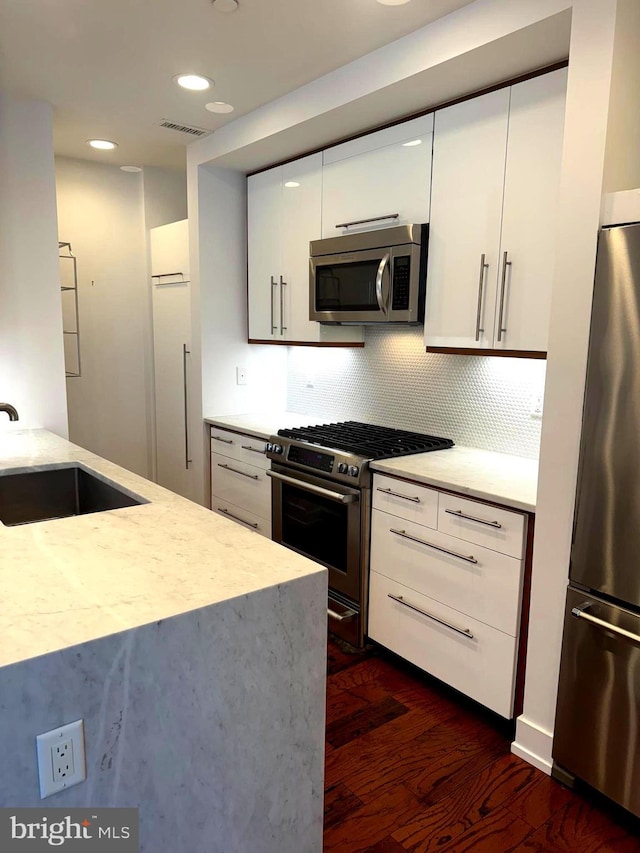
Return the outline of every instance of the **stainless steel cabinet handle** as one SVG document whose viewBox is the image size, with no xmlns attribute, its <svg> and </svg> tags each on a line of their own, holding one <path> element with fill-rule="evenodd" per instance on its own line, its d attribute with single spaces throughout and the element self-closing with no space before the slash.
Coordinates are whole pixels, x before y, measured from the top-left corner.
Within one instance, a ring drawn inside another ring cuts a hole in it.
<svg viewBox="0 0 640 853">
<path fill-rule="evenodd" d="M 187 376 L 187 357 L 190 353 L 186 344 L 183 344 L 183 379 L 184 401 L 184 422 L 185 444 L 185 468 L 188 469 L 191 462 L 189 451 L 188 409 Z"/>
<path fill-rule="evenodd" d="M 422 609 L 415 606 L 404 600 L 403 596 L 396 596 L 392 594 L 388 594 L 389 598 L 416 612 L 470 639 L 473 639 L 473 633 L 467 628 L 461 628 L 438 617 Z"/>
<path fill-rule="evenodd" d="M 374 222 L 383 221 L 389 219 L 399 219 L 399 213 L 394 213 L 388 215 L 365 219 L 354 221 L 338 224 L 334 227 L 339 228 L 347 228 L 356 225 L 366 224 Z"/>
<path fill-rule="evenodd" d="M 416 496 L 409 496 L 393 491 L 389 488 L 383 488 L 377 487 L 377 491 L 400 498 L 413 502 L 417 503 L 421 502 L 420 498 Z"/>
<path fill-rule="evenodd" d="M 473 564 L 477 564 L 478 562 L 472 555 L 468 556 L 460 554 L 425 541 L 406 533 L 406 531 L 402 530 L 390 529 L 390 532 L 398 536 L 415 542 L 430 548 L 447 554 L 454 557 Z"/>
<path fill-rule="evenodd" d="M 253 523 L 246 521 L 230 512 L 225 508 L 217 507 L 217 511 L 224 514 L 232 519 L 245 525 L 249 527 L 257 530 L 260 524 L 256 523 Z"/>
<path fill-rule="evenodd" d="M 284 324 L 284 289 L 287 285 L 287 282 L 284 281 L 282 276 L 280 276 L 280 334 L 284 334 L 287 328 Z"/>
<path fill-rule="evenodd" d="M 497 341 L 500 342 L 502 339 L 502 334 L 506 333 L 507 329 L 503 327 L 505 297 L 506 289 L 507 266 L 511 266 L 512 261 L 508 261 L 508 252 L 505 250 L 503 257 L 503 267 L 501 283 L 500 304 Z"/>
<path fill-rule="evenodd" d="M 584 611 L 592 605 L 587 602 L 578 607 L 574 607 L 571 612 L 573 617 L 584 620 L 624 638 L 640 644 L 640 636 L 596 617 Z"/>
<path fill-rule="evenodd" d="M 468 515 L 464 513 L 460 510 L 453 510 L 445 509 L 445 513 L 450 514 L 481 524 L 491 527 L 495 529 L 501 529 L 502 527 L 501 523 L 494 521 L 489 521 L 476 517 Z"/>
<path fill-rule="evenodd" d="M 215 436 L 211 435 L 212 439 L 226 444 L 234 444 L 233 440 L 229 439 L 222 438 L 221 436 Z"/>
<path fill-rule="evenodd" d="M 480 333 L 484 333 L 484 328 L 481 328 L 482 309 L 483 301 L 483 295 L 485 272 L 489 265 L 486 262 L 486 255 L 484 252 L 481 256 L 480 265 L 478 291 L 477 312 L 476 323 L 475 340 L 480 341 Z"/>
<path fill-rule="evenodd" d="M 267 476 L 294 486 L 302 490 L 311 492 L 322 496 L 334 501 L 345 504 L 358 501 L 358 494 L 354 493 L 343 494 L 291 477 L 272 471 L 266 471 Z"/>
<path fill-rule="evenodd" d="M 246 445 L 241 445 L 241 448 L 245 450 L 254 452 L 262 454 L 266 454 L 266 449 L 261 449 L 263 450 Z"/>
<path fill-rule="evenodd" d="M 218 467 L 222 468 L 249 478 L 256 480 L 260 479 L 258 475 L 250 474 L 234 468 L 226 464 L 217 463 Z"/>
<path fill-rule="evenodd" d="M 180 275 L 184 280 L 184 273 L 181 271 L 174 272 L 161 274 L 155 274 L 151 276 L 152 279 L 156 279 L 175 276 Z M 158 284 L 162 284 L 162 282 L 158 282 Z"/>
<path fill-rule="evenodd" d="M 350 609 L 346 609 L 344 613 L 340 614 L 330 608 L 327 608 L 327 613 L 330 618 L 336 621 L 341 622 L 351 618 L 356 615 L 356 611 Z"/>
<path fill-rule="evenodd" d="M 277 331 L 277 327 L 275 323 L 275 310 L 274 305 L 275 293 L 274 288 L 277 288 L 277 282 L 275 281 L 273 276 L 270 277 L 271 287 L 271 333 L 273 334 Z"/>
<path fill-rule="evenodd" d="M 382 279 L 386 265 L 389 262 L 390 256 L 388 252 L 380 262 L 376 276 L 376 300 L 381 311 L 385 316 L 388 312 L 388 306 L 383 302 L 382 285 Z"/>
</svg>

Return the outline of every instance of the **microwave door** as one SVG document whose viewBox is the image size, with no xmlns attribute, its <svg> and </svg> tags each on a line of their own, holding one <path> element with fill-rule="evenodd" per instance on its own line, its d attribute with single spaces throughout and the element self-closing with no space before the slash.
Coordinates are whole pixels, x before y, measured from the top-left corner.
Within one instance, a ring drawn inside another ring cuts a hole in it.
<svg viewBox="0 0 640 853">
<path fill-rule="evenodd" d="M 310 259 L 310 320 L 328 323 L 361 323 L 385 321 L 390 287 L 390 252 L 386 250 L 373 250 L 345 255 L 324 256 Z"/>
</svg>

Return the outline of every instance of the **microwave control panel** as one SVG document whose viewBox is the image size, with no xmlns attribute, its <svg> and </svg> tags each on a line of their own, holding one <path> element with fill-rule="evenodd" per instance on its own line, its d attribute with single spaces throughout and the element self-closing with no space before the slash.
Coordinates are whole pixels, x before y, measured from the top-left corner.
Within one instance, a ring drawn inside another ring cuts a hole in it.
<svg viewBox="0 0 640 853">
<path fill-rule="evenodd" d="M 404 256 L 395 256 L 393 264 L 392 299 L 392 310 L 409 310 L 409 305 L 410 283 L 411 259 L 409 255 Z"/>
</svg>

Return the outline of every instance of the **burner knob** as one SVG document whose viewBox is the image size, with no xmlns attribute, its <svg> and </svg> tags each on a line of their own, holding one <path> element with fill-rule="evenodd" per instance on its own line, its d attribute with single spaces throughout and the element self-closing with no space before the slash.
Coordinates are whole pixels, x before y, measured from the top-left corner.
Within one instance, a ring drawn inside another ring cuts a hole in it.
<svg viewBox="0 0 640 853">
<path fill-rule="evenodd" d="M 349 466 L 348 472 L 350 476 L 355 477 L 357 477 L 359 473 L 359 470 L 358 466 Z"/>
<path fill-rule="evenodd" d="M 277 444 L 273 444 L 272 447 L 272 452 L 277 455 L 281 455 L 283 452 L 283 448 L 281 445 Z"/>
<path fill-rule="evenodd" d="M 265 450 L 266 452 L 270 452 L 273 451 L 273 444 L 270 442 L 266 442 L 265 446 Z"/>
<path fill-rule="evenodd" d="M 348 465 L 345 463 L 339 463 L 338 466 L 338 473 L 343 474 L 349 473 L 348 472 Z"/>
</svg>

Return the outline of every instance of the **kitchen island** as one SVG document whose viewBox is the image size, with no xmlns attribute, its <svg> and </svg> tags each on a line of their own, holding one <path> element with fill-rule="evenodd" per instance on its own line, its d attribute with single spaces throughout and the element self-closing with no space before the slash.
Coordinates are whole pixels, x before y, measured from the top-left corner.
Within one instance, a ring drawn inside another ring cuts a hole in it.
<svg viewBox="0 0 640 853">
<path fill-rule="evenodd" d="M 0 767 L 0 806 L 40 806 L 34 745 L 36 735 L 77 719 L 84 719 L 87 760 L 87 781 L 47 799 L 42 805 L 66 808 L 82 806 L 134 806 L 140 808 L 141 852 L 165 849 L 197 853 L 251 849 L 313 851 L 321 850 L 327 572 L 320 566 L 50 433 L 41 430 L 0 432 L 0 474 L 75 463 L 147 503 L 115 510 L 12 527 L 0 526 L 0 579 L 3 591 L 0 613 L 0 709 L 3 731 L 10 734 L 8 759 Z"/>
</svg>

